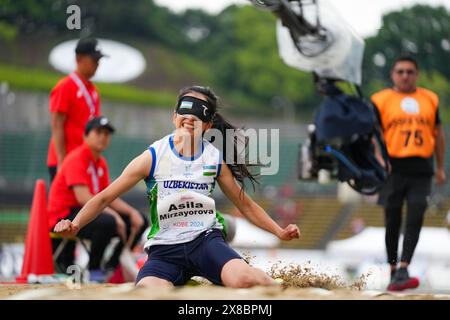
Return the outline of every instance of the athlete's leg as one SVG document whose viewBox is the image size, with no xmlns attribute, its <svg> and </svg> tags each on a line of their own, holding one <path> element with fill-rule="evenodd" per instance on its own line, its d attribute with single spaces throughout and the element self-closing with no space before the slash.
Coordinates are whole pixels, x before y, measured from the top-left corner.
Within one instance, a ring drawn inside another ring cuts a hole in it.
<svg viewBox="0 0 450 320">
<path fill-rule="evenodd" d="M 202 234 L 195 240 L 187 244 L 188 252 L 188 256 L 193 266 L 199 274 L 216 284 L 237 288 L 243 288 L 258 285 L 271 285 L 277 283 L 261 270 L 250 266 L 226 243 L 220 230 L 214 229 Z"/>
<path fill-rule="evenodd" d="M 151 246 L 148 259 L 139 271 L 135 281 L 136 286 L 145 287 L 157 286 L 158 287 L 169 287 L 183 285 L 189 280 L 190 274 L 185 264 L 184 244 L 179 245 L 175 244 L 176 245 L 159 245 Z"/>
<path fill-rule="evenodd" d="M 263 286 L 276 285 L 276 282 L 260 269 L 249 266 L 244 260 L 240 259 L 232 259 L 223 266 L 221 274 L 221 279 L 224 286 L 235 288 L 246 288 L 259 285 Z"/>
<path fill-rule="evenodd" d="M 136 284 L 137 287 L 166 287 L 170 288 L 174 286 L 173 283 L 164 279 L 153 276 L 148 276 L 139 280 Z"/>
</svg>

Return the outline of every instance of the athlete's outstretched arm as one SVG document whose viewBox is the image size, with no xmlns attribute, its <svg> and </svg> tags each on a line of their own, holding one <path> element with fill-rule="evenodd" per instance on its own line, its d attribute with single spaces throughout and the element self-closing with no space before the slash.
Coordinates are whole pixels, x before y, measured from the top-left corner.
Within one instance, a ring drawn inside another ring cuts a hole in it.
<svg viewBox="0 0 450 320">
<path fill-rule="evenodd" d="M 75 236 L 79 230 L 94 219 L 114 200 L 122 194 L 129 190 L 141 180 L 148 176 L 152 163 L 151 153 L 146 150 L 144 153 L 132 160 L 117 179 L 105 189 L 90 199 L 83 207 L 72 222 L 69 220 L 62 220 L 55 226 L 54 231 L 60 233 L 64 236 Z"/>
<path fill-rule="evenodd" d="M 290 224 L 284 229 L 283 229 L 256 203 L 244 192 L 243 192 L 233 176 L 230 170 L 226 164 L 222 162 L 222 169 L 218 181 L 219 185 L 224 193 L 233 203 L 247 219 L 257 226 L 272 233 L 282 240 L 291 240 L 295 238 L 299 238 L 300 234 L 299 228 L 294 224 Z"/>
</svg>

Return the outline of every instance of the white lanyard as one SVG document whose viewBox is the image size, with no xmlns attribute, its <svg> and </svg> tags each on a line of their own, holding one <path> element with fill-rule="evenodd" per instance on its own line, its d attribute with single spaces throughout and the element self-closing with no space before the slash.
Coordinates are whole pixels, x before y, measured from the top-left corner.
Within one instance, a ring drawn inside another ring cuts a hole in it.
<svg viewBox="0 0 450 320">
<path fill-rule="evenodd" d="M 91 177 L 93 188 L 94 194 L 100 193 L 99 192 L 99 180 L 97 174 L 96 169 L 92 161 L 91 160 L 88 171 L 91 171 Z"/>
<path fill-rule="evenodd" d="M 74 72 L 69 75 L 76 84 L 81 91 L 90 110 L 90 118 L 93 118 L 95 114 L 95 105 L 93 100 L 94 100 L 89 93 L 87 89 L 82 81 L 75 72 Z"/>
</svg>

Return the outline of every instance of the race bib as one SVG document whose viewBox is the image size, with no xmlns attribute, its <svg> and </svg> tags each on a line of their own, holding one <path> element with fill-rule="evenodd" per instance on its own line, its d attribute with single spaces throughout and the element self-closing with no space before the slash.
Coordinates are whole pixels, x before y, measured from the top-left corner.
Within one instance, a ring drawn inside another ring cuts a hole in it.
<svg viewBox="0 0 450 320">
<path fill-rule="evenodd" d="M 215 222 L 216 211 L 214 199 L 193 191 L 187 191 L 183 192 L 179 192 L 163 198 L 165 199 L 158 200 L 157 209 L 159 217 L 160 227 L 163 231 L 170 229 L 177 229 L 182 232 L 187 231 L 185 232 L 209 228 L 213 226 Z"/>
</svg>

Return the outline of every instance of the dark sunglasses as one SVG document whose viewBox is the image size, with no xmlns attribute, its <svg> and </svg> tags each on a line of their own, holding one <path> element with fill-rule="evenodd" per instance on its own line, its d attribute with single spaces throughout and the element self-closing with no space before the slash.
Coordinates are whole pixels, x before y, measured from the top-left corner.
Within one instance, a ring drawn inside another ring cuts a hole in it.
<svg viewBox="0 0 450 320">
<path fill-rule="evenodd" d="M 408 75 L 412 75 L 416 73 L 416 70 L 410 69 L 399 69 L 394 71 L 395 73 L 400 75 L 406 73 Z"/>
</svg>

